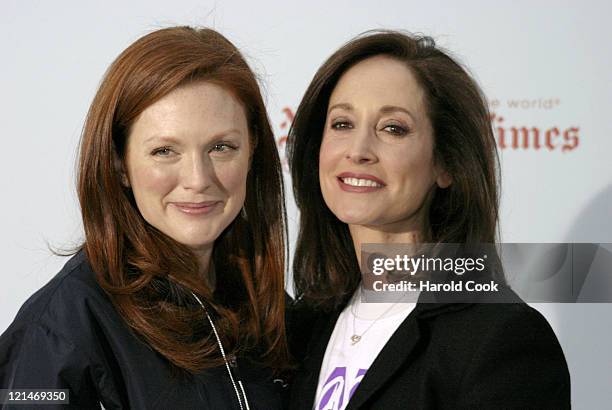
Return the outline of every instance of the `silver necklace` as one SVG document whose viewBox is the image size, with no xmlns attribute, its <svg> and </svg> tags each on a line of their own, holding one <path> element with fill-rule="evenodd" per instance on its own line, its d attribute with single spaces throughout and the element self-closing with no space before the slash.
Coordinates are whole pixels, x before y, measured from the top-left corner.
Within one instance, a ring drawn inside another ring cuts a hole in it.
<svg viewBox="0 0 612 410">
<path fill-rule="evenodd" d="M 373 327 L 376 322 L 390 312 L 393 307 L 399 302 L 396 301 L 378 316 L 364 331 L 359 334 L 356 331 L 356 313 L 354 310 L 355 304 L 351 306 L 351 312 L 353 316 L 353 333 L 350 338 L 351 342 L 351 345 L 356 345 L 369 330 Z M 357 298 L 361 297 L 361 292 L 359 291 Z"/>
<path fill-rule="evenodd" d="M 204 311 L 209 322 L 213 330 L 217 343 L 222 355 L 225 365 L 228 374 L 234 390 L 241 410 L 250 410 L 249 403 L 242 382 L 239 378 L 236 384 L 236 382 L 231 371 L 229 362 L 219 336 L 218 332 L 214 323 L 207 310 L 202 302 L 192 291 L 191 293 L 200 305 Z M 240 388 L 240 393 L 238 388 L 238 387 Z M 244 407 L 243 404 L 243 399 L 244 401 Z"/>
</svg>

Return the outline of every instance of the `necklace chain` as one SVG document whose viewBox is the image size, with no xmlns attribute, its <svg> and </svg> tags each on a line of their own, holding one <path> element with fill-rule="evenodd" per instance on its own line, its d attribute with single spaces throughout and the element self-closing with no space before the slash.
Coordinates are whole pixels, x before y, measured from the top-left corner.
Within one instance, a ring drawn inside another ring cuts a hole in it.
<svg viewBox="0 0 612 410">
<path fill-rule="evenodd" d="M 374 325 L 380 319 L 392 310 L 391 309 L 400 301 L 397 301 L 392 304 L 384 311 L 374 320 L 370 324 L 360 335 L 356 331 L 356 319 L 357 315 L 354 309 L 356 304 L 356 303 L 351 306 L 351 311 L 353 318 L 353 333 L 350 338 L 351 342 L 351 346 L 357 344 L 362 338 Z M 356 302 L 361 296 L 361 291 L 359 290 L 356 298 Z"/>
</svg>

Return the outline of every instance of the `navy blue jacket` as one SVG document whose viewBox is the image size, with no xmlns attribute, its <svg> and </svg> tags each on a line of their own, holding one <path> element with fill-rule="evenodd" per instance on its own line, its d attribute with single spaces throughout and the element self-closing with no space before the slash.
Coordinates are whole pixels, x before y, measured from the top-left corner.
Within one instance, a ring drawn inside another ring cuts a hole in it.
<svg viewBox="0 0 612 410">
<path fill-rule="evenodd" d="M 100 408 L 100 402 L 107 409 L 133 408 L 138 409 L 239 409 L 236 396 L 224 367 L 211 369 L 192 376 L 180 373 L 170 366 L 167 360 L 134 334 L 119 315 L 96 279 L 82 251 L 69 260 L 60 273 L 34 295 L 23 305 L 14 321 L 0 338 L 0 388 L 10 389 L 27 388 L 56 388 L 69 389 L 70 408 Z M 245 359 L 237 359 L 251 409 L 280 409 L 281 405 L 278 385 L 273 382 L 271 371 L 257 366 Z"/>
</svg>

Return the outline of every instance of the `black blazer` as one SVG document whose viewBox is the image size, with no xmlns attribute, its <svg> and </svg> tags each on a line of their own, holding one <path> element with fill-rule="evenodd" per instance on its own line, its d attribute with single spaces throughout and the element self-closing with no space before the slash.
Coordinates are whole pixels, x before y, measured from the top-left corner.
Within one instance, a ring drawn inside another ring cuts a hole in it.
<svg viewBox="0 0 612 410">
<path fill-rule="evenodd" d="M 524 303 L 510 290 L 517 303 L 469 304 L 453 304 L 419 303 L 395 332 L 370 367 L 348 403 L 347 410 L 370 409 L 570 409 L 570 377 L 563 353 L 554 333 L 542 315 Z M 292 309 L 289 327 L 292 352 L 301 364 L 292 383 L 289 409 L 294 410 L 312 410 L 318 382 L 319 371 L 329 339 L 341 310 L 328 314 L 314 312 L 298 304 Z"/>
<path fill-rule="evenodd" d="M 34 388 L 68 389 L 70 405 L 60 408 L 100 408 L 100 402 L 107 409 L 239 409 L 237 399 L 225 367 L 212 368 L 192 376 L 176 372 L 165 359 L 131 331 L 97 282 L 94 273 L 82 251 L 65 264 L 63 270 L 25 303 L 14 321 L 0 338 L 0 389 Z M 281 409 L 280 385 L 273 382 L 272 372 L 244 358 L 238 358 L 238 364 L 251 409 Z"/>
</svg>

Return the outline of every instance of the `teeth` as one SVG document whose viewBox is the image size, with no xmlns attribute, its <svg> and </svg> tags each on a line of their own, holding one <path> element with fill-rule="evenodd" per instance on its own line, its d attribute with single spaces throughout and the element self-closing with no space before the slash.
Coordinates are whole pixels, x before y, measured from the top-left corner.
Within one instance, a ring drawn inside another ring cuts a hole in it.
<svg viewBox="0 0 612 410">
<path fill-rule="evenodd" d="M 369 187 L 382 187 L 382 185 L 372 180 L 367 179 L 349 178 L 342 178 L 342 180 L 345 184 L 358 187 L 366 186 Z"/>
</svg>

